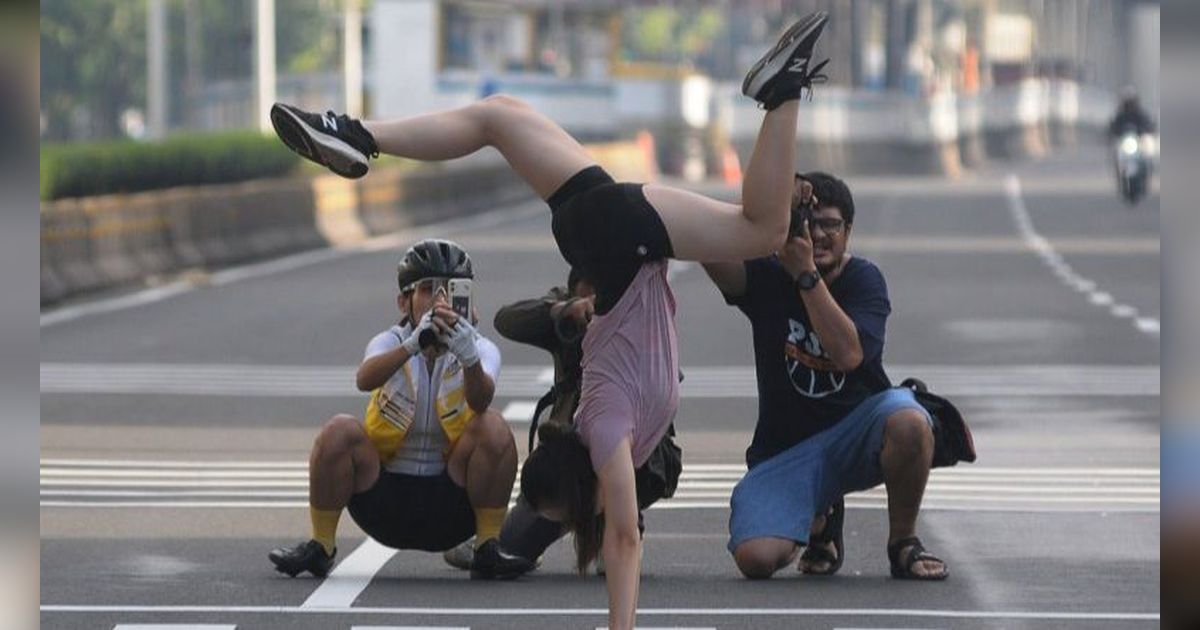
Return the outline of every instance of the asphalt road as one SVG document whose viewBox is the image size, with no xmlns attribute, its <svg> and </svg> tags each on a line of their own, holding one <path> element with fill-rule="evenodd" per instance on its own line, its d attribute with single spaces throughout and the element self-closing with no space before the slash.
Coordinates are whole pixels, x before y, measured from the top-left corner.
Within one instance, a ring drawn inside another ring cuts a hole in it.
<svg viewBox="0 0 1200 630">
<path fill-rule="evenodd" d="M 942 584 L 894 582 L 887 574 L 885 496 L 881 489 L 849 497 L 846 565 L 834 579 L 808 579 L 788 568 L 766 583 L 742 580 L 725 549 L 729 492 L 741 473 L 756 407 L 748 324 L 721 300 L 697 265 L 673 267 L 685 385 L 677 423 L 686 460 L 678 497 L 648 512 L 639 622 L 643 628 L 1108 628 L 1159 626 L 1159 200 L 1156 193 L 1135 210 L 1118 203 L 1102 155 L 1089 152 L 1018 165 L 995 165 L 960 179 L 850 179 L 859 209 L 850 248 L 883 268 L 893 303 L 884 360 L 894 381 L 915 374 L 958 402 L 972 426 L 981 458 L 975 465 L 934 471 L 919 528 L 928 548 L 948 560 L 953 576 Z M 605 591 L 598 577 L 574 575 L 565 543 L 551 548 L 538 572 L 512 583 L 476 583 L 442 563 L 439 555 L 387 550 L 366 540 L 348 517 L 342 520 L 339 567 L 328 580 L 282 578 L 271 570 L 266 551 L 308 537 L 305 462 L 316 428 L 334 412 L 362 413 L 364 398 L 353 391 L 352 374 L 366 341 L 394 318 L 393 269 L 402 247 L 418 236 L 409 232 L 348 250 L 317 252 L 42 314 L 41 617 L 42 628 L 384 628 L 593 628 L 605 626 Z M 549 237 L 548 214 L 540 204 L 527 204 L 418 233 L 454 238 L 468 247 L 479 271 L 476 293 L 487 335 L 495 307 L 562 282 L 566 271 Z M 523 445 L 529 407 L 545 387 L 546 355 L 499 339 L 505 362 L 498 399 Z M 735 192 L 712 184 L 703 191 L 730 198 Z"/>
</svg>

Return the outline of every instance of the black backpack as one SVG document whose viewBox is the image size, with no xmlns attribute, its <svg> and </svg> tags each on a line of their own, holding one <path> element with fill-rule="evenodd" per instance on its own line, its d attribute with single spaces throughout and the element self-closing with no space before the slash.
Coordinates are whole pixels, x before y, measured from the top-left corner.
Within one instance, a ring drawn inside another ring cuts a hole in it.
<svg viewBox="0 0 1200 630">
<path fill-rule="evenodd" d="M 907 378 L 899 386 L 912 390 L 918 403 L 927 410 L 933 419 L 934 447 L 932 468 L 954 466 L 960 461 L 971 463 L 976 462 L 976 453 L 972 435 L 961 414 L 955 406 L 946 399 L 929 391 L 928 386 L 918 378 Z"/>
</svg>

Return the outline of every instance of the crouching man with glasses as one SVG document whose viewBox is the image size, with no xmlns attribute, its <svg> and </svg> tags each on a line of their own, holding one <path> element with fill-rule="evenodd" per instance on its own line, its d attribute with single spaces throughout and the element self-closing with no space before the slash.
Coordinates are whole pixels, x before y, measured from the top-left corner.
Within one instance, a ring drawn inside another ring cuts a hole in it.
<svg viewBox="0 0 1200 630">
<path fill-rule="evenodd" d="M 854 218 L 854 203 L 846 183 L 828 174 L 815 172 L 796 176 L 791 226 L 787 241 L 777 254 L 740 263 L 705 263 L 704 268 L 728 302 L 746 314 L 752 325 L 760 415 L 746 456 L 749 470 L 732 494 L 729 549 L 741 573 L 752 579 L 768 578 L 800 556 L 798 570 L 811 575 L 835 574 L 843 564 L 844 494 L 886 484 L 888 498 L 889 532 L 886 549 L 893 578 L 940 581 L 948 576 L 946 563 L 926 551 L 914 531 L 934 452 L 933 421 L 908 388 L 893 387 L 882 365 L 886 319 L 891 311 L 885 280 L 876 265 L 847 251 Z"/>
</svg>

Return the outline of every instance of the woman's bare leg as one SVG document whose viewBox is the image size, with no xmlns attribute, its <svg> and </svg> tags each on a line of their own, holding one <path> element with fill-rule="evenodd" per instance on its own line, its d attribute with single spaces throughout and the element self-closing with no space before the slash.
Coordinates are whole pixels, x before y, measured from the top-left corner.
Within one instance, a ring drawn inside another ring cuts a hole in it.
<svg viewBox="0 0 1200 630">
<path fill-rule="evenodd" d="M 503 95 L 494 95 L 462 108 L 390 121 L 363 121 L 363 125 L 374 137 L 380 151 L 391 155 L 429 161 L 446 160 L 466 156 L 488 146 L 495 147 L 505 158 L 516 173 L 524 179 L 542 199 L 546 199 L 572 176 L 595 163 L 580 144 L 558 125 L 520 100 Z"/>
<path fill-rule="evenodd" d="M 651 184 L 645 187 L 646 197 L 662 218 L 677 259 L 704 261 L 735 261 L 767 254 L 781 247 L 787 227 L 789 203 L 792 195 L 798 101 L 792 101 L 766 113 L 743 183 L 743 205 L 730 204 L 679 189 Z M 487 146 L 495 147 L 543 200 L 548 198 L 576 173 L 596 164 L 581 145 L 558 125 L 520 100 L 497 94 L 462 108 L 392 121 L 363 121 L 363 125 L 374 137 L 381 153 L 422 160 L 446 160 L 468 155 Z"/>
<path fill-rule="evenodd" d="M 668 232 L 676 258 L 703 262 L 736 261 L 766 255 L 780 248 L 785 238 L 794 183 L 795 144 L 799 101 L 794 99 L 766 113 L 743 181 L 741 206 L 722 202 L 690 192 L 665 186 L 650 184 L 643 189 L 647 199 L 658 212 Z"/>
</svg>

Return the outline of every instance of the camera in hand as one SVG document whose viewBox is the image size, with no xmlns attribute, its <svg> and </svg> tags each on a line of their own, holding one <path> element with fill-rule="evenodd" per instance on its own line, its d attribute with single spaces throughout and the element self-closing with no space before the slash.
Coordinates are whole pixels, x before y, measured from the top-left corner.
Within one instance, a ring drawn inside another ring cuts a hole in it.
<svg viewBox="0 0 1200 630">
<path fill-rule="evenodd" d="M 790 214 L 790 220 L 788 232 L 788 238 L 793 238 L 798 236 L 802 233 L 803 227 L 803 222 L 807 220 L 811 221 L 813 217 L 813 203 L 808 204 L 800 203 L 793 207 Z"/>
<path fill-rule="evenodd" d="M 422 351 L 434 347 L 438 347 L 442 346 L 437 334 L 433 329 L 426 329 L 421 331 L 418 337 L 419 346 Z"/>
</svg>

